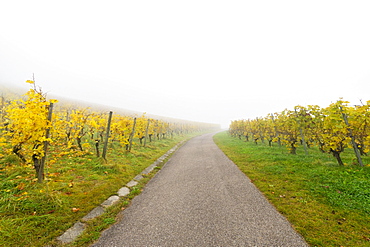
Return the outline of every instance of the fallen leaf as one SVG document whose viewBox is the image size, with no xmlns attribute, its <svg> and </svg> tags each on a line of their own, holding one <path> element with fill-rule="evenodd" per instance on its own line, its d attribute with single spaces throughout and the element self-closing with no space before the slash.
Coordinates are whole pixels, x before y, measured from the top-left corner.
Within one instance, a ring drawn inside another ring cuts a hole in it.
<svg viewBox="0 0 370 247">
<path fill-rule="evenodd" d="M 25 183 L 19 183 L 16 188 L 19 190 L 23 190 L 25 187 Z"/>
<path fill-rule="evenodd" d="M 76 213 L 77 212 L 81 209 L 79 208 L 72 208 L 72 212 Z"/>
<path fill-rule="evenodd" d="M 60 175 L 60 173 L 48 173 L 47 176 L 52 177 L 54 177 Z"/>
</svg>

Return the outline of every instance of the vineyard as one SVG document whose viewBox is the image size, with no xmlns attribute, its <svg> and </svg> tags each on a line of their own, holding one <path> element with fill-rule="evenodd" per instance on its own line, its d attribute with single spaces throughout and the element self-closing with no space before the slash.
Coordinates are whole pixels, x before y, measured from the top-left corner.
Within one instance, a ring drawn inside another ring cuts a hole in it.
<svg viewBox="0 0 370 247">
<path fill-rule="evenodd" d="M 318 147 L 321 152 L 332 154 L 340 166 L 344 165 L 340 154 L 346 149 L 353 149 L 354 163 L 364 167 L 361 156 L 367 155 L 370 150 L 370 100 L 366 104 L 351 106 L 348 101 L 339 100 L 325 108 L 322 108 L 316 105 L 302 106 L 297 106 L 292 110 L 285 110 L 279 113 L 274 113 L 262 118 L 232 121 L 229 131 L 235 137 L 243 138 L 247 141 L 253 141 L 257 144 L 258 142 L 267 143 L 271 146 L 273 142 L 285 146 L 291 154 L 296 154 L 297 146 L 302 146 L 306 155 L 309 154 L 309 149 L 314 146 Z"/>
<path fill-rule="evenodd" d="M 198 134 L 219 129 L 218 125 L 180 120 L 166 120 L 150 118 L 143 114 L 138 116 L 120 114 L 109 111 L 98 111 L 73 105 L 60 103 L 56 100 L 48 99 L 46 94 L 32 81 L 27 81 L 31 88 L 23 97 L 7 94 L 1 98 L 0 159 L 0 237 L 0 246 L 44 246 L 53 241 L 66 230 L 77 220 L 81 218 L 154 162 L 176 144 Z M 133 194 L 140 192 L 139 188 L 133 188 Z M 100 225 L 94 234 L 102 230 Z"/>
<path fill-rule="evenodd" d="M 78 156 L 95 153 L 97 157 L 101 156 L 106 160 L 107 148 L 108 143 L 118 143 L 123 149 L 130 151 L 137 141 L 144 146 L 155 139 L 171 138 L 175 135 L 180 135 L 186 133 L 207 131 L 218 127 L 217 125 L 201 123 L 168 122 L 147 118 L 144 113 L 141 117 L 116 115 L 111 112 L 95 112 L 88 109 L 81 109 L 65 106 L 55 107 L 56 100 L 48 100 L 40 88 L 35 85 L 34 81 L 29 80 L 26 82 L 34 86 L 26 94 L 24 99 L 8 101 L 3 98 L 1 109 L 1 121 L 0 150 L 2 155 L 13 153 L 25 164 L 33 164 L 39 182 L 43 181 L 44 175 L 43 169 L 48 151 L 52 157 L 69 155 Z M 49 164 L 55 163 L 55 159 L 50 159 Z M 47 149 L 51 144 L 52 150 Z"/>
<path fill-rule="evenodd" d="M 217 135 L 215 141 L 219 146 L 251 180 L 269 200 L 292 224 L 311 246 L 369 246 L 369 221 L 370 203 L 369 170 L 370 162 L 368 154 L 370 150 L 370 101 L 360 105 L 352 105 L 348 102 L 341 99 L 323 108 L 316 105 L 297 106 L 292 110 L 287 109 L 278 113 L 270 114 L 265 117 L 232 121 L 229 130 L 229 135 Z"/>
</svg>

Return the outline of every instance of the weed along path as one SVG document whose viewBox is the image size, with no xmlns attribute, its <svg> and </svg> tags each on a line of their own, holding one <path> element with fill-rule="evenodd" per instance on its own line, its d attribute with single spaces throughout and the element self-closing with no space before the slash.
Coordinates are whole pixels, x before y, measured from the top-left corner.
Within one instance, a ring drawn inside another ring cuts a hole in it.
<svg viewBox="0 0 370 247">
<path fill-rule="evenodd" d="M 243 173 L 223 153 L 212 140 L 213 134 L 206 134 L 192 139 L 185 144 L 176 152 L 162 169 L 147 185 L 142 193 L 133 199 L 132 204 L 126 210 L 122 211 L 121 220 L 103 233 L 101 237 L 93 246 L 95 247 L 124 246 L 236 246 L 307 246 L 302 237 L 295 232 L 288 221 L 276 211 Z"/>
</svg>

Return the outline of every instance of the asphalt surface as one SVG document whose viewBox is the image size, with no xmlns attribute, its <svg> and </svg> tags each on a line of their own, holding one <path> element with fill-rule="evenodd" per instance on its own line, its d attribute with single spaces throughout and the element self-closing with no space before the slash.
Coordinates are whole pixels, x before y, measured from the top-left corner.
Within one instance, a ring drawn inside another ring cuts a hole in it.
<svg viewBox="0 0 370 247">
<path fill-rule="evenodd" d="M 127 246 L 249 246 L 287 246 L 291 247 L 308 246 L 299 234 L 295 232 L 288 221 L 272 206 L 233 162 L 228 159 L 212 140 L 213 134 L 207 134 L 192 139 L 177 150 L 160 172 L 149 182 L 142 193 L 133 199 L 131 206 L 124 210 L 120 216 L 121 220 L 103 233 L 100 239 L 92 246 L 96 247 Z"/>
</svg>

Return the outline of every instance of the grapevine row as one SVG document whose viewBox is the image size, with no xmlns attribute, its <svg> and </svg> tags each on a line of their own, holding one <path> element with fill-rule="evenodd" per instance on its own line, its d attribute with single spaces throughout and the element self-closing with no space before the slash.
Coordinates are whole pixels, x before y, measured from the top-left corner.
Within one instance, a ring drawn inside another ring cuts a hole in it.
<svg viewBox="0 0 370 247">
<path fill-rule="evenodd" d="M 315 145 L 323 152 L 332 154 L 336 159 L 340 165 L 344 165 L 340 155 L 346 148 L 353 148 L 356 154 L 359 165 L 363 165 L 360 156 L 369 153 L 370 149 L 370 100 L 366 104 L 350 106 L 348 102 L 341 99 L 336 102 L 331 104 L 327 107 L 323 108 L 317 105 L 299 106 L 294 107 L 294 110 L 285 110 L 279 113 L 270 114 L 266 117 L 253 119 L 232 121 L 229 130 L 232 136 L 244 137 L 247 141 L 251 139 L 257 144 L 258 141 L 264 142 L 267 141 L 271 147 L 273 142 L 286 146 L 291 154 L 295 154 L 297 146 L 302 144 L 307 155 L 308 148 Z"/>
<path fill-rule="evenodd" d="M 149 118 L 144 114 L 140 116 L 125 116 L 113 113 L 109 123 L 110 127 L 107 131 L 109 112 L 96 112 L 89 109 L 74 108 L 56 104 L 58 100 L 47 100 L 46 94 L 32 81 L 26 81 L 33 87 L 25 94 L 24 99 L 19 99 L 8 101 L 2 99 L 1 112 L 0 155 L 14 153 L 24 163 L 31 163 L 35 167 L 39 182 L 43 180 L 43 167 L 48 146 L 52 146 L 53 150 L 57 151 L 59 156 L 70 155 L 83 155 L 87 153 L 95 153 L 98 157 L 103 143 L 116 143 L 127 151 L 131 150 L 132 145 L 143 145 L 156 139 L 171 138 L 173 135 L 213 129 L 219 127 L 213 124 L 186 122 L 182 121 L 170 122 Z"/>
</svg>

